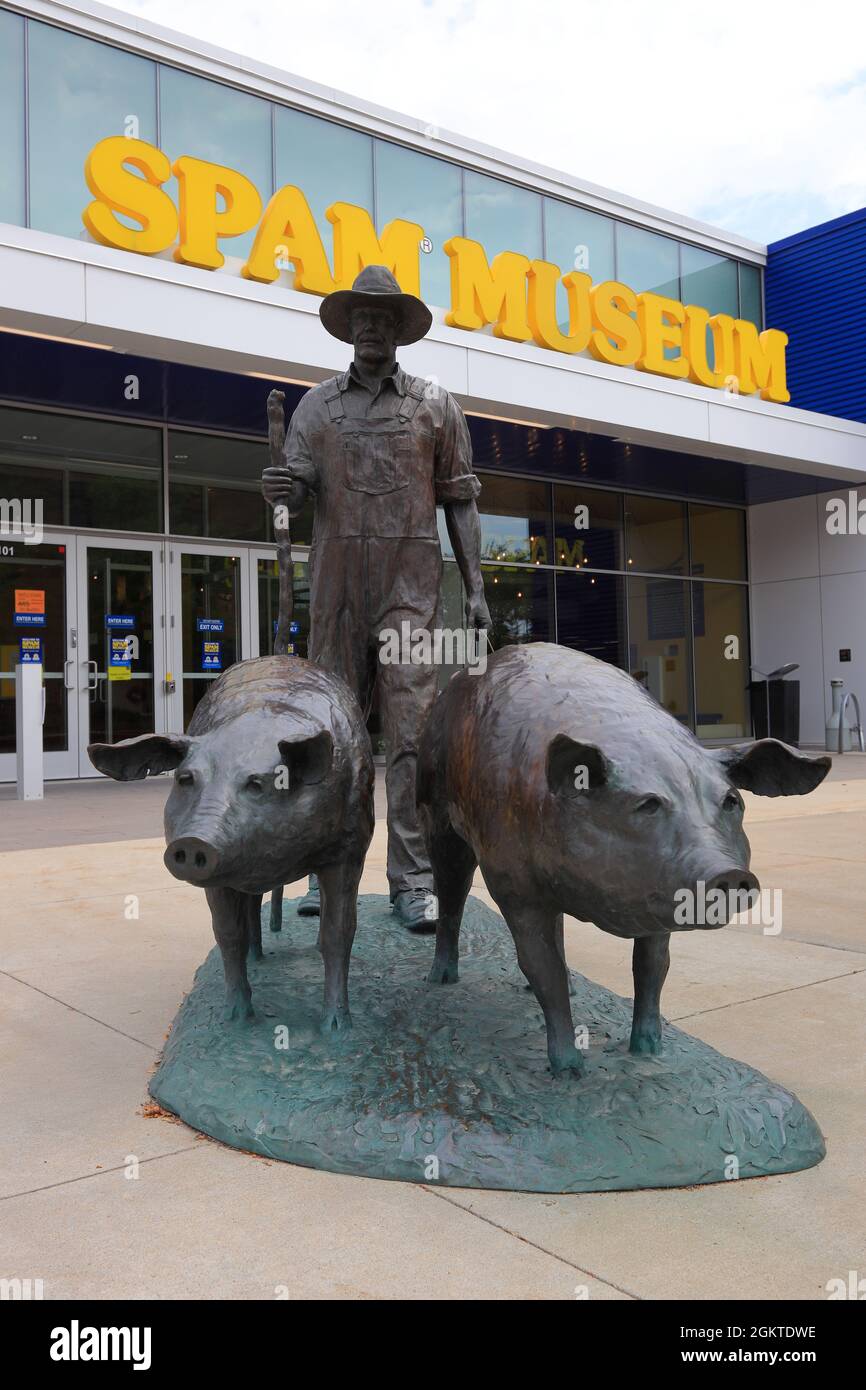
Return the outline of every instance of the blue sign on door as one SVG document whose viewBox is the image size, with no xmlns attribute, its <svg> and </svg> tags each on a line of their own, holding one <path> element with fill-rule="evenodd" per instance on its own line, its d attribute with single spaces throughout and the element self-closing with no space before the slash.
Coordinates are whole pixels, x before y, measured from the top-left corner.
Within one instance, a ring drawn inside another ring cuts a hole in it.
<svg viewBox="0 0 866 1390">
<path fill-rule="evenodd" d="M 19 661 L 20 665 L 31 664 L 43 664 L 42 636 L 23 636 L 19 636 Z"/>
<path fill-rule="evenodd" d="M 224 620 L 216 618 L 204 618 L 200 617 L 196 619 L 197 631 L 200 633 L 222 633 L 224 630 Z"/>
<path fill-rule="evenodd" d="M 45 615 L 37 613 L 15 613 L 13 619 L 14 627 L 40 627 L 45 625 Z"/>
<path fill-rule="evenodd" d="M 105 624 L 107 629 L 132 629 L 135 625 L 135 615 L 117 615 L 105 614 Z"/>
<path fill-rule="evenodd" d="M 222 669 L 221 646 L 221 642 L 217 640 L 205 640 L 202 644 L 202 671 L 219 671 Z"/>
</svg>

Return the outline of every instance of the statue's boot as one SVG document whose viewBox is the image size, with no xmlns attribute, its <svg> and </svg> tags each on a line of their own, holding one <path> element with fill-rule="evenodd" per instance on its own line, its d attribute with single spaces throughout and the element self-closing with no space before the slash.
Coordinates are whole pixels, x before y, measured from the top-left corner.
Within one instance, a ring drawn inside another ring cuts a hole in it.
<svg viewBox="0 0 866 1390">
<path fill-rule="evenodd" d="M 392 911 L 401 925 L 411 931 L 419 933 L 435 933 L 438 917 L 438 905 L 436 896 L 428 889 L 411 889 L 396 893 L 391 902 Z"/>
<path fill-rule="evenodd" d="M 316 917 L 320 916 L 320 893 L 318 880 L 316 874 L 310 874 L 308 882 L 308 888 L 307 892 L 300 901 L 297 909 L 298 915 Z"/>
</svg>

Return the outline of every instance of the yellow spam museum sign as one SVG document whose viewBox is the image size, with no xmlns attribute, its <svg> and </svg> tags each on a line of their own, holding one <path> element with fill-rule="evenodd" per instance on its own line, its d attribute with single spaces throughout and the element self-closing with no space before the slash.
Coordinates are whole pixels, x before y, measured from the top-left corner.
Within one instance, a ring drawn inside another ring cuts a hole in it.
<svg viewBox="0 0 866 1390">
<path fill-rule="evenodd" d="M 172 249 L 176 262 L 216 271 L 225 264 L 219 241 L 256 230 L 251 252 L 240 272 L 245 278 L 267 284 L 278 280 L 281 264 L 292 263 L 295 289 L 322 296 L 349 287 L 360 270 L 371 264 L 388 265 L 405 291 L 420 296 L 420 258 L 424 227 L 410 220 L 394 219 L 378 235 L 367 210 L 337 201 L 325 211 L 334 238 L 331 262 L 303 191 L 289 184 L 277 190 L 265 207 L 254 184 L 241 172 L 186 155 L 171 162 L 165 152 L 142 140 L 113 135 L 97 144 L 86 159 L 85 177 L 93 199 L 82 213 L 85 226 L 98 243 L 151 256 Z M 599 361 L 780 402 L 790 401 L 785 378 L 786 333 L 771 329 L 759 333 L 754 324 L 651 293 L 639 293 L 611 279 L 593 286 L 591 276 L 508 250 L 489 261 L 479 242 L 453 235 L 441 248 L 450 259 L 451 303 L 444 321 L 450 326 L 474 332 L 489 325 L 496 337 L 568 354 L 587 352 Z M 568 325 L 558 322 L 557 289 L 562 285 L 568 302 Z M 173 174 L 178 184 L 177 206 L 163 186 Z M 119 213 L 139 225 L 131 229 L 118 219 Z M 707 352 L 708 328 L 714 351 Z"/>
</svg>

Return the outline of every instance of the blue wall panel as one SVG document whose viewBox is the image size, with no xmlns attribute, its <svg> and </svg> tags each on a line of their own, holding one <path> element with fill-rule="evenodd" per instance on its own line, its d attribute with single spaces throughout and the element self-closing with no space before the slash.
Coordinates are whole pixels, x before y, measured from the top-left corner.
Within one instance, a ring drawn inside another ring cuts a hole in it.
<svg viewBox="0 0 866 1390">
<path fill-rule="evenodd" d="M 783 329 L 790 338 L 787 354 L 789 388 L 792 406 L 866 423 L 866 208 L 769 245 L 765 279 L 766 326 Z"/>
</svg>

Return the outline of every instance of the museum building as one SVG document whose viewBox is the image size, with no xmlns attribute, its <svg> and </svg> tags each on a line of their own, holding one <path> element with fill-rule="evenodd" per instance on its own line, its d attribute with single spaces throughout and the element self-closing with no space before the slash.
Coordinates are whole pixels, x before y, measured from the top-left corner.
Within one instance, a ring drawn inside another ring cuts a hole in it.
<svg viewBox="0 0 866 1390">
<path fill-rule="evenodd" d="M 455 395 L 468 417 L 478 475 L 485 575 L 495 645 L 538 640 L 569 645 L 626 669 L 701 739 L 720 742 L 751 736 L 750 680 L 791 662 L 799 666 L 801 742 L 822 744 L 833 679 L 866 698 L 866 360 L 862 328 L 866 211 L 851 214 L 768 247 L 526 161 L 99 5 L 32 0 L 0 7 L 0 781 L 15 779 L 15 670 L 28 640 L 44 661 L 46 777 L 93 776 L 86 744 L 182 728 L 210 682 L 233 661 L 270 651 L 277 609 L 276 550 L 259 480 L 268 458 L 265 399 L 279 385 L 291 411 L 307 388 L 346 367 L 350 352 L 321 328 L 320 296 L 349 285 L 363 265 L 383 262 L 433 309 L 429 336 L 399 353 L 404 368 Z M 293 522 L 296 654 L 307 651 L 310 514 Z M 443 524 L 443 626 L 460 627 L 464 597 Z"/>
</svg>

